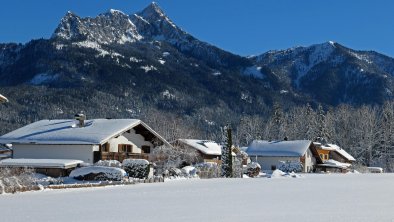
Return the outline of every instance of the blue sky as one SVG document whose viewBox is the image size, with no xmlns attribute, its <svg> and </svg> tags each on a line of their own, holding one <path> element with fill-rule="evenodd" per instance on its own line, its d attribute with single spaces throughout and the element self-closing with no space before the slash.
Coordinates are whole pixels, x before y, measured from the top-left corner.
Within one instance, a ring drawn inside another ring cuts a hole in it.
<svg viewBox="0 0 394 222">
<path fill-rule="evenodd" d="M 159 5 L 174 22 L 183 29 L 201 40 L 208 42 L 226 50 L 242 55 L 259 54 L 274 49 L 284 49 L 296 46 L 306 46 L 333 40 L 351 48 L 362 50 L 374 50 L 390 56 L 394 57 L 394 1 L 386 0 L 375 1 L 353 0 L 254 0 L 155 0 Z M 141 10 L 152 1 L 140 0 L 35 0 L 1 0 L 0 15 L 0 42 L 26 42 L 32 39 L 41 38 L 49 38 L 57 26 L 61 18 L 69 10 L 81 16 L 94 16 L 111 8 L 118 9 L 130 14 Z"/>
</svg>

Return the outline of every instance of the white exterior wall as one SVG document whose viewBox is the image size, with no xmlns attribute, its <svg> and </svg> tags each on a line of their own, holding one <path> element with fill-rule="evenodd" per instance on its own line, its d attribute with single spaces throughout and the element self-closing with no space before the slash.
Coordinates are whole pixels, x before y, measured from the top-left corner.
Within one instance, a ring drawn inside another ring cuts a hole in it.
<svg viewBox="0 0 394 222">
<path fill-rule="evenodd" d="M 139 134 L 136 134 L 134 130 L 132 129 L 130 129 L 130 133 L 125 132 L 123 135 L 126 138 L 130 141 L 133 145 L 133 151 L 135 152 L 137 153 L 141 153 L 141 147 L 147 145 L 145 146 L 150 146 L 152 151 L 153 145 L 151 142 L 145 140 L 143 136 Z M 136 151 L 135 151 L 134 150 L 138 150 Z M 136 148 L 138 149 L 135 149 Z"/>
<path fill-rule="evenodd" d="M 264 157 L 258 156 L 257 159 L 257 161 L 260 165 L 262 167 L 262 171 L 271 171 L 271 166 L 274 165 L 278 168 L 280 164 L 280 161 L 299 161 L 300 159 L 300 157 Z M 249 156 L 251 160 L 251 161 L 255 162 L 256 161 L 256 157 L 254 156 Z"/>
<path fill-rule="evenodd" d="M 68 159 L 81 160 L 87 163 L 93 163 L 93 152 L 95 145 L 50 145 L 28 144 L 13 144 L 13 158 L 19 158 L 42 159 Z"/>
<path fill-rule="evenodd" d="M 279 164 L 280 166 L 280 161 L 300 161 L 300 157 L 269 157 L 257 156 L 257 161 L 260 165 L 261 166 L 263 171 L 271 171 L 271 166 L 274 165 L 278 168 Z M 314 164 L 315 166 L 316 161 L 312 154 L 312 152 L 308 149 L 305 155 L 305 162 L 303 172 L 307 172 L 309 166 L 309 171 L 312 171 Z M 250 161 L 256 162 L 256 157 L 254 156 L 250 156 L 248 157 L 252 160 Z"/>
<path fill-rule="evenodd" d="M 141 150 L 139 149 L 135 149 L 136 145 L 130 141 L 125 137 L 124 136 L 120 136 L 117 138 L 113 138 L 108 141 L 109 147 L 109 152 L 118 152 L 118 145 L 121 144 L 126 144 L 133 145 L 133 153 L 141 153 Z"/>
<path fill-rule="evenodd" d="M 312 152 L 308 149 L 305 155 L 306 158 L 305 159 L 304 172 L 310 172 L 312 171 L 314 166 L 315 166 L 316 162 L 316 160 L 313 156 Z M 309 171 L 308 170 L 309 168 Z"/>
</svg>

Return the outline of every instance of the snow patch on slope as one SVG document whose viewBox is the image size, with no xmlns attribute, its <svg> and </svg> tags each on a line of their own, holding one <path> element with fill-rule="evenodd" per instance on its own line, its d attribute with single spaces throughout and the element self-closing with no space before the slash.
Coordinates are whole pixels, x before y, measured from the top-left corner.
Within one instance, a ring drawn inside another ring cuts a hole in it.
<svg viewBox="0 0 394 222">
<path fill-rule="evenodd" d="M 54 75 L 46 73 L 38 73 L 40 74 L 36 74 L 29 82 L 33 85 L 40 85 L 45 83 L 49 83 L 57 79 L 58 78 L 58 74 Z"/>
<path fill-rule="evenodd" d="M 261 68 L 263 67 L 259 66 L 250 66 L 252 67 L 247 67 L 243 72 L 244 75 L 251 76 L 261 79 L 263 79 L 265 77 L 263 73 L 261 73 Z"/>
<path fill-rule="evenodd" d="M 157 68 L 152 65 L 148 65 L 144 66 L 140 66 L 140 69 L 143 69 L 145 72 L 146 73 L 153 70 L 159 70 Z"/>
</svg>

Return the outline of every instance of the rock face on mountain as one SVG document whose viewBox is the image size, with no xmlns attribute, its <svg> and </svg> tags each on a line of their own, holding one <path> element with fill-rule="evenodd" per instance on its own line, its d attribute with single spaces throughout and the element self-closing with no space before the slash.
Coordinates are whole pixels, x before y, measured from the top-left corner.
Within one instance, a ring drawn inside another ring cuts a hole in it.
<svg viewBox="0 0 394 222">
<path fill-rule="evenodd" d="M 273 103 L 278 102 L 286 106 L 309 103 L 321 103 L 327 106 L 333 106 L 343 103 L 358 105 L 363 104 L 380 104 L 393 98 L 394 60 L 379 53 L 353 50 L 333 42 L 278 51 L 271 51 L 255 57 L 243 57 L 223 50 L 197 39 L 174 24 L 155 2 L 140 12 L 129 15 L 117 10 L 110 10 L 93 18 L 82 18 L 70 11 L 64 16 L 50 39 L 33 40 L 26 44 L 0 44 L 0 92 L 8 97 L 10 102 L 0 109 L 0 121 L 4 126 L 3 133 L 31 121 L 44 118 L 68 118 L 77 111 L 84 110 L 91 117 L 133 118 L 145 115 L 147 110 L 155 109 L 164 112 L 171 112 L 191 120 L 203 127 L 219 126 L 229 120 L 247 114 L 267 115 Z"/>
</svg>

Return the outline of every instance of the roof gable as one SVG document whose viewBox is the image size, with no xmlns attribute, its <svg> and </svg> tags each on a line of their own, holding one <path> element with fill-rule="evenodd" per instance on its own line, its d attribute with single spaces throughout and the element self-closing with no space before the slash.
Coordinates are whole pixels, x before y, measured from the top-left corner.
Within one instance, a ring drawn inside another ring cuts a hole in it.
<svg viewBox="0 0 394 222">
<path fill-rule="evenodd" d="M 246 153 L 250 156 L 266 156 L 299 157 L 303 156 L 311 145 L 312 142 L 308 140 L 281 141 L 270 141 L 258 140 L 254 140 L 246 150 Z"/>
</svg>

